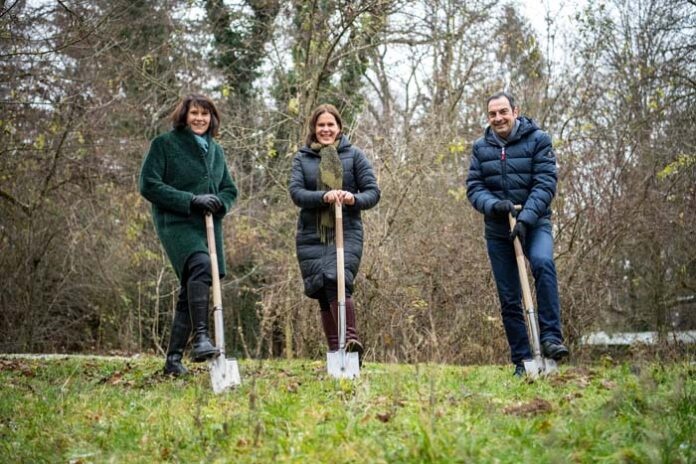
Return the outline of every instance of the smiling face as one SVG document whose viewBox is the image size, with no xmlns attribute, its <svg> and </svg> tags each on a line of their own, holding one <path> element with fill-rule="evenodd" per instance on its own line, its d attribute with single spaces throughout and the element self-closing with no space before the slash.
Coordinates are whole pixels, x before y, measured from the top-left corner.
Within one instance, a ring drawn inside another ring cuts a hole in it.
<svg viewBox="0 0 696 464">
<path fill-rule="evenodd" d="M 508 137 L 512 130 L 519 113 L 518 108 L 512 108 L 509 101 L 505 96 L 501 96 L 501 97 L 493 99 L 488 103 L 488 113 L 487 111 L 488 122 L 492 130 L 499 136 L 504 139 Z"/>
<path fill-rule="evenodd" d="M 315 127 L 315 132 L 316 140 L 323 145 L 327 145 L 333 143 L 336 139 L 341 130 L 334 116 L 328 112 L 323 112 L 317 119 Z"/>
<path fill-rule="evenodd" d="M 186 123 L 195 134 L 202 136 L 207 132 L 210 126 L 211 118 L 210 112 L 206 109 L 196 105 L 191 104 L 188 111 L 186 119 Z"/>
</svg>

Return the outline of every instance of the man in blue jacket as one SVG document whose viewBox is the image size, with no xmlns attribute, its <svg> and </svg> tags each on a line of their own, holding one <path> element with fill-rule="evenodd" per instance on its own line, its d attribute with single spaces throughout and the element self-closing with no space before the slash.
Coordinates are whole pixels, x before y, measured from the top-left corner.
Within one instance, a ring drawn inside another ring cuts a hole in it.
<svg viewBox="0 0 696 464">
<path fill-rule="evenodd" d="M 497 92 L 487 100 L 488 126 L 483 137 L 474 142 L 467 182 L 467 196 L 474 207 L 484 215 L 487 250 L 496 282 L 504 326 L 517 376 L 525 374 L 523 360 L 532 358 L 521 302 L 521 289 L 512 240 L 518 236 L 530 264 L 535 282 L 542 354 L 557 361 L 569 355 L 569 351 L 563 344 L 556 270 L 553 255 L 553 241 L 550 206 L 556 190 L 557 178 L 555 157 L 549 135 L 540 129 L 534 121 L 520 115 L 514 99 L 508 92 Z M 513 231 L 509 230 L 508 213 L 517 214 L 517 224 Z M 521 205 L 522 209 L 516 213 L 514 205 Z"/>
</svg>

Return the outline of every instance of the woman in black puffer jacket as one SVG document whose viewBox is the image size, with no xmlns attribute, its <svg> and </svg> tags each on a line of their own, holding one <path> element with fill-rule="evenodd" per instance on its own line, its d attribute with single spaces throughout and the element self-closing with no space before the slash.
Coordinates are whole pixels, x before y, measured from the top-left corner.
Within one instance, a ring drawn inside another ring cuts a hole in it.
<svg viewBox="0 0 696 464">
<path fill-rule="evenodd" d="M 342 120 L 338 111 L 333 105 L 323 104 L 315 109 L 308 123 L 308 132 L 305 146 L 294 156 L 289 188 L 293 202 L 301 208 L 297 224 L 296 250 L 306 295 L 319 301 L 323 328 L 331 351 L 338 349 L 337 311 L 337 282 L 336 247 L 333 239 L 334 225 L 334 203 L 338 202 L 343 205 L 343 218 L 345 265 L 346 307 L 346 349 L 362 354 L 363 348 L 356 333 L 355 308 L 351 297 L 355 277 L 359 268 L 363 246 L 363 230 L 360 211 L 376 206 L 380 197 L 380 191 L 371 165 L 362 151 L 352 145 L 346 136 L 342 134 Z"/>
</svg>

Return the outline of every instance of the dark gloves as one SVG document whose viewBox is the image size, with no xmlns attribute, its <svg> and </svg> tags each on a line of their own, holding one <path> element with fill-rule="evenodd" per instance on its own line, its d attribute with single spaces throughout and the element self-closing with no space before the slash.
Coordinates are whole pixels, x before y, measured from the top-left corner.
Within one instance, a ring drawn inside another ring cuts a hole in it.
<svg viewBox="0 0 696 464">
<path fill-rule="evenodd" d="M 200 195 L 195 195 L 191 201 L 191 205 L 192 209 L 205 212 L 209 212 L 214 213 L 218 211 L 223 206 L 221 201 L 216 195 L 212 194 L 202 194 Z"/>
<path fill-rule="evenodd" d="M 527 231 L 527 225 L 523 222 L 517 221 L 515 226 L 510 234 L 510 240 L 514 240 L 515 238 L 519 238 L 521 244 L 524 248 Z"/>
<path fill-rule="evenodd" d="M 509 212 L 515 217 L 517 212 L 514 207 L 513 201 L 508 200 L 501 200 L 494 204 L 492 209 L 495 216 L 501 218 L 507 218 Z"/>
</svg>

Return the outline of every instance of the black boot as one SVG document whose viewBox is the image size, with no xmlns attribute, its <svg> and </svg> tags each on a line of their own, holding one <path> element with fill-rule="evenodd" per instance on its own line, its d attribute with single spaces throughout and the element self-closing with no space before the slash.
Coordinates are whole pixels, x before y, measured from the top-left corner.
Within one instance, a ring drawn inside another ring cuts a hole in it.
<svg viewBox="0 0 696 464">
<path fill-rule="evenodd" d="M 202 362 L 219 355 L 219 351 L 213 344 L 209 336 L 208 331 L 209 291 L 209 286 L 205 283 L 197 281 L 188 282 L 188 292 L 189 308 L 193 329 L 193 336 L 192 349 L 190 355 L 193 362 Z"/>
<path fill-rule="evenodd" d="M 183 353 L 189 338 L 191 331 L 191 321 L 187 303 L 179 301 L 177 304 L 172 325 L 169 344 L 164 369 L 164 374 L 178 376 L 189 373 L 182 363 Z"/>
<path fill-rule="evenodd" d="M 521 378 L 525 376 L 526 372 L 525 368 L 523 364 L 516 364 L 515 367 L 513 375 L 514 377 Z"/>
<path fill-rule="evenodd" d="M 570 351 L 561 343 L 557 343 L 552 341 L 543 341 L 541 345 L 542 353 L 544 356 L 552 359 L 558 361 L 568 356 Z"/>
</svg>

